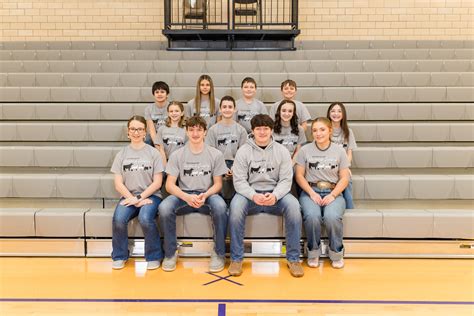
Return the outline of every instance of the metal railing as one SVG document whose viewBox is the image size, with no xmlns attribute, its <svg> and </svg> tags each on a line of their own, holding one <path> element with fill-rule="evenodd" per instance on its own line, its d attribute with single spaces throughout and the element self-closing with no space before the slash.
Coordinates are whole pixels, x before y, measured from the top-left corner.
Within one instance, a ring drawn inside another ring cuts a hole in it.
<svg viewBox="0 0 474 316">
<path fill-rule="evenodd" d="M 206 29 L 229 30 L 250 29 L 273 30 L 293 30 L 297 29 L 298 23 L 298 0 L 191 0 L 164 0 L 165 4 L 165 29 L 169 30 L 192 29 Z"/>
</svg>

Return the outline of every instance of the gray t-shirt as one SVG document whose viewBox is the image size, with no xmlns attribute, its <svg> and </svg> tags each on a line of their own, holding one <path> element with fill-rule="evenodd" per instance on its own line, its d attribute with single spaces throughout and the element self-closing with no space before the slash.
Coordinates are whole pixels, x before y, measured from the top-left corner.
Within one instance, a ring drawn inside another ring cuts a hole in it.
<svg viewBox="0 0 474 316">
<path fill-rule="evenodd" d="M 189 191 L 195 191 L 206 192 L 213 184 L 213 176 L 221 176 L 227 173 L 228 169 L 225 163 L 222 153 L 218 150 L 205 144 L 202 152 L 198 154 L 192 153 L 188 144 L 177 150 L 171 155 L 166 167 L 166 173 L 170 175 L 178 178 L 178 185 L 182 190 Z"/>
<path fill-rule="evenodd" d="M 281 131 L 278 135 L 273 131 L 273 137 L 274 141 L 281 144 L 289 150 L 291 156 L 293 156 L 295 150 L 298 145 L 303 145 L 306 141 L 306 136 L 303 128 L 298 124 L 298 130 L 299 132 L 297 136 L 291 132 L 291 127 L 286 127 L 282 126 Z"/>
<path fill-rule="evenodd" d="M 234 119 L 246 129 L 247 133 L 251 133 L 251 126 L 250 122 L 253 117 L 258 114 L 269 114 L 265 106 L 261 101 L 257 99 L 253 99 L 253 100 L 250 104 L 246 103 L 244 99 L 242 98 L 236 101 L 236 111 Z"/>
<path fill-rule="evenodd" d="M 357 148 L 357 146 L 354 135 L 353 131 L 349 128 L 349 134 L 348 141 L 343 140 L 345 135 L 341 127 L 338 128 L 333 128 L 333 131 L 331 141 L 336 144 L 342 146 L 347 153 L 348 150 L 352 150 L 356 148 Z"/>
<path fill-rule="evenodd" d="M 120 150 L 117 154 L 111 168 L 111 172 L 115 174 L 122 175 L 124 184 L 133 195 L 137 195 L 141 193 L 153 182 L 153 178 L 155 174 L 159 174 L 164 171 L 162 158 L 158 150 L 151 146 L 146 145 L 142 148 L 138 150 L 134 149 L 129 145 Z M 157 190 L 154 195 L 161 197 L 161 191 Z"/>
<path fill-rule="evenodd" d="M 163 146 L 165 153 L 167 158 L 169 158 L 171 154 L 176 150 L 184 146 L 187 141 L 187 137 L 186 132 L 184 128 L 177 127 L 173 127 L 161 126 L 158 130 L 155 139 L 152 141 L 156 144 Z"/>
<path fill-rule="evenodd" d="M 309 112 L 306 107 L 303 103 L 299 101 L 293 100 L 295 102 L 296 106 L 296 113 L 298 117 L 298 122 L 301 126 L 302 123 L 307 121 L 311 119 Z M 270 116 L 274 119 L 275 119 L 275 115 L 279 105 L 280 104 L 282 100 L 279 101 L 273 104 L 270 110 Z"/>
<path fill-rule="evenodd" d="M 337 146 L 331 143 L 329 147 L 324 151 L 319 149 L 314 142 L 312 142 L 302 147 L 296 155 L 296 163 L 305 168 L 305 177 L 308 182 L 312 182 L 325 181 L 333 183 L 337 183 L 339 179 L 339 170 L 349 168 L 350 164 L 346 154 L 341 146 Z"/>
<path fill-rule="evenodd" d="M 245 129 L 239 124 L 235 122 L 231 125 L 224 125 L 221 121 L 209 128 L 206 138 L 206 143 L 222 152 L 225 160 L 234 160 L 235 155 L 239 147 L 246 143 L 247 139 L 247 133 Z"/>
<path fill-rule="evenodd" d="M 146 120 L 153 120 L 155 127 L 156 132 L 160 127 L 165 125 L 166 118 L 168 117 L 167 108 L 167 106 L 159 107 L 154 103 L 152 103 L 146 107 L 144 112 L 144 116 Z"/>
<path fill-rule="evenodd" d="M 220 100 L 216 98 L 215 99 L 215 109 L 214 113 L 211 113 L 210 108 L 210 102 L 207 100 L 203 101 L 202 99 L 201 102 L 200 117 L 204 118 L 207 124 L 208 128 L 214 124 L 215 124 L 219 109 L 219 104 Z M 185 108 L 185 114 L 187 118 L 194 116 L 196 113 L 195 103 L 195 99 L 194 98 L 188 102 Z"/>
</svg>

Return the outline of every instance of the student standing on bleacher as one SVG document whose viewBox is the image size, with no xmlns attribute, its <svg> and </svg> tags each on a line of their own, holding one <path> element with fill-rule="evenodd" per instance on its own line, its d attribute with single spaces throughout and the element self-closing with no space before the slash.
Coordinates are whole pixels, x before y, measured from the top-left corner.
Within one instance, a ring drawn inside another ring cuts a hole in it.
<svg viewBox="0 0 474 316">
<path fill-rule="evenodd" d="M 322 253 L 321 248 L 321 225 L 324 223 L 329 241 L 329 247 L 328 254 L 334 268 L 343 268 L 344 264 L 343 256 L 344 252 L 343 239 L 343 224 L 342 220 L 345 209 L 345 201 L 341 194 L 349 182 L 349 163 L 346 153 L 341 147 L 331 143 L 332 125 L 328 118 L 321 117 L 314 120 L 311 127 L 314 141 L 302 147 L 296 157 L 296 180 L 303 191 L 299 199 L 303 215 L 304 226 L 307 238 L 308 252 L 307 265 L 314 268 L 319 267 L 319 258 Z"/>
<path fill-rule="evenodd" d="M 154 147 L 149 146 L 144 142 L 146 135 L 146 119 L 141 116 L 134 116 L 128 120 L 128 137 L 131 143 L 123 148 L 115 157 L 111 170 L 115 175 L 114 181 L 116 190 L 121 196 L 120 200 L 116 207 L 113 217 L 112 257 L 113 261 L 113 269 L 123 269 L 129 256 L 128 243 L 128 224 L 130 220 L 137 216 L 145 237 L 145 258 L 147 262 L 147 268 L 151 270 L 159 268 L 163 255 L 160 237 L 156 222 L 156 218 L 161 198 L 162 173 L 164 169 L 161 155 Z"/>
<path fill-rule="evenodd" d="M 173 101 L 167 105 L 168 115 L 164 125 L 159 128 L 156 136 L 153 140 L 155 147 L 159 150 L 163 157 L 164 163 L 166 163 L 172 153 L 178 149 L 184 146 L 187 141 L 186 132 L 184 128 L 185 123 L 184 110 L 184 106 L 181 102 Z"/>
<path fill-rule="evenodd" d="M 284 100 L 290 100 L 295 102 L 296 106 L 296 111 L 298 118 L 298 122 L 306 132 L 307 126 L 307 121 L 311 119 L 309 112 L 306 107 L 303 103 L 294 99 L 296 95 L 297 91 L 297 86 L 295 81 L 289 79 L 281 82 L 281 89 L 283 100 L 278 101 L 273 104 L 270 110 L 270 115 L 274 120 L 279 104 Z"/>
<path fill-rule="evenodd" d="M 177 255 L 176 216 L 195 212 L 210 215 L 213 223 L 215 247 L 211 255 L 209 272 L 218 272 L 224 269 L 225 263 L 225 241 L 227 229 L 227 205 L 219 194 L 222 188 L 222 176 L 228 172 L 222 153 L 218 150 L 204 143 L 207 126 L 205 120 L 198 116 L 193 116 L 186 121 L 186 132 L 189 140 L 184 147 L 180 148 L 171 155 L 166 167 L 167 178 L 166 183 L 166 190 L 170 195 L 159 206 L 159 219 L 164 238 L 164 248 L 165 256 L 162 269 L 166 271 L 172 271 L 176 269 Z"/>
<path fill-rule="evenodd" d="M 327 118 L 331 121 L 332 125 L 332 134 L 331 141 L 336 144 L 342 146 L 346 152 L 350 164 L 352 161 L 352 155 L 353 149 L 357 148 L 357 146 L 354 135 L 353 131 L 348 127 L 347 118 L 347 113 L 344 104 L 339 102 L 335 102 L 330 105 L 327 112 Z M 352 179 L 350 179 L 349 184 L 343 192 L 343 196 L 346 202 L 346 209 L 354 209 L 352 190 Z"/>
<path fill-rule="evenodd" d="M 219 109 L 222 119 L 214 125 L 210 127 L 205 140 L 207 144 L 219 150 L 223 153 L 225 161 L 228 171 L 224 178 L 222 195 L 227 202 L 234 196 L 234 190 L 232 182 L 232 167 L 237 150 L 247 141 L 247 133 L 244 127 L 234 121 L 235 107 L 235 100 L 230 96 L 224 96 L 220 101 Z"/>
<path fill-rule="evenodd" d="M 186 117 L 191 117 L 196 115 L 202 117 L 206 122 L 208 128 L 214 124 L 215 124 L 217 120 L 219 99 L 215 98 L 214 87 L 213 82 L 210 76 L 206 75 L 201 75 L 197 81 L 195 97 L 187 103 L 186 110 Z"/>
<path fill-rule="evenodd" d="M 251 133 L 251 126 L 250 122 L 253 117 L 258 114 L 268 114 L 267 110 L 264 104 L 259 100 L 255 98 L 257 87 L 256 80 L 250 77 L 247 77 L 242 80 L 241 87 L 242 93 L 242 97 L 236 101 L 236 107 L 235 120 L 240 124 L 246 129 L 247 133 Z"/>
<path fill-rule="evenodd" d="M 287 149 L 272 139 L 272 131 L 275 124 L 269 115 L 259 114 L 252 118 L 251 123 L 253 133 L 248 136 L 247 143 L 239 149 L 234 160 L 233 171 L 234 185 L 236 193 L 230 204 L 229 224 L 231 239 L 231 262 L 228 273 L 236 277 L 242 273 L 242 264 L 244 253 L 244 245 L 245 223 L 247 215 L 257 214 L 263 212 L 284 217 L 286 237 L 286 255 L 291 276 L 301 277 L 305 274 L 299 261 L 301 228 L 302 223 L 300 206 L 297 200 L 290 192 L 293 175 L 293 169 L 290 155 Z"/>
<path fill-rule="evenodd" d="M 158 81 L 153 84 L 152 89 L 152 93 L 154 97 L 154 103 L 149 105 L 145 109 L 144 114 L 147 124 L 147 136 L 146 143 L 153 146 L 153 140 L 155 139 L 157 131 L 160 127 L 165 125 L 166 118 L 168 117 L 167 110 L 168 97 L 170 90 L 168 84 L 162 81 Z"/>
</svg>

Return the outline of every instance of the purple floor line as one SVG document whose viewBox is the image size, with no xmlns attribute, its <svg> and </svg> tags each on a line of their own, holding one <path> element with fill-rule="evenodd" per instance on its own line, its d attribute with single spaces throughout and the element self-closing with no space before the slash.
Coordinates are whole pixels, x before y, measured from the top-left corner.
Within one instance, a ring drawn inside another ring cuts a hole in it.
<svg viewBox="0 0 474 316">
<path fill-rule="evenodd" d="M 72 299 L 50 298 L 0 298 L 0 302 L 94 302 L 98 303 L 117 302 L 134 303 L 138 302 L 143 303 L 276 303 L 299 304 L 387 304 L 408 305 L 412 304 L 419 305 L 474 305 L 474 301 L 426 301 L 378 300 L 270 300 L 272 299 L 266 300 L 230 299 Z"/>
</svg>

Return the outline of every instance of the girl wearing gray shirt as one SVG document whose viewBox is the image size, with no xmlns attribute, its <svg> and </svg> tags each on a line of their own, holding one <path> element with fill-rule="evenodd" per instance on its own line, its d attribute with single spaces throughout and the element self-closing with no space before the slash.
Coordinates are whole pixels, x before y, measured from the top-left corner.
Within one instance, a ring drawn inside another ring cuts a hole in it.
<svg viewBox="0 0 474 316">
<path fill-rule="evenodd" d="M 210 76 L 206 75 L 201 75 L 197 81 L 195 98 L 194 98 L 187 103 L 186 112 L 186 117 L 191 117 L 197 115 L 201 117 L 205 120 L 207 124 L 207 129 L 211 126 L 216 123 L 216 119 L 218 114 L 218 109 L 219 99 L 215 98 L 213 81 Z"/>
<path fill-rule="evenodd" d="M 354 135 L 353 131 L 348 127 L 346 110 L 344 104 L 339 102 L 335 102 L 330 105 L 327 112 L 327 118 L 331 121 L 332 125 L 332 134 L 331 141 L 335 144 L 342 146 L 346 153 L 350 164 L 352 161 L 352 155 L 353 151 L 357 146 Z M 346 209 L 353 209 L 354 207 L 352 192 L 352 181 L 350 181 L 349 184 L 343 192 L 343 196 L 346 201 Z"/>
<path fill-rule="evenodd" d="M 296 157 L 296 180 L 303 191 L 299 199 L 301 206 L 308 245 L 308 266 L 315 268 L 319 266 L 319 258 L 321 254 L 321 224 L 324 223 L 329 241 L 329 254 L 333 268 L 340 268 L 344 267 L 343 253 L 344 249 L 343 242 L 343 226 L 342 219 L 345 209 L 345 201 L 341 194 L 349 182 L 349 162 L 343 148 L 332 144 L 330 140 L 332 129 L 331 123 L 327 118 L 321 117 L 313 121 L 311 128 L 315 141 L 302 147 Z"/>
<path fill-rule="evenodd" d="M 284 100 L 280 102 L 275 115 L 275 125 L 273 133 L 273 139 L 288 149 L 292 158 L 295 157 L 300 147 L 306 142 L 306 138 L 304 130 L 298 123 L 298 117 L 296 113 L 296 106 L 294 102 L 290 100 Z"/>
<path fill-rule="evenodd" d="M 121 197 L 114 212 L 112 226 L 113 230 L 112 243 L 113 249 L 112 253 L 113 269 L 122 269 L 129 257 L 128 244 L 128 224 L 130 220 L 137 216 L 143 231 L 145 240 L 145 256 L 148 270 L 157 269 L 163 256 L 160 238 L 156 223 L 156 218 L 158 211 L 158 206 L 161 202 L 161 194 L 159 190 L 162 183 L 162 173 L 164 169 L 160 153 L 153 147 L 147 145 L 144 141 L 146 134 L 146 119 L 141 116 L 133 116 L 127 123 L 130 144 L 122 149 L 116 156 L 110 170 L 114 173 L 115 188 Z"/>
</svg>

